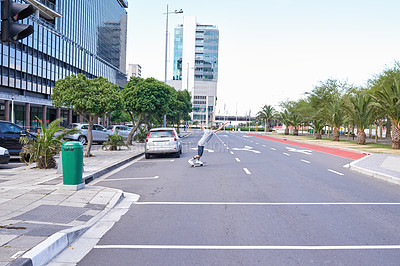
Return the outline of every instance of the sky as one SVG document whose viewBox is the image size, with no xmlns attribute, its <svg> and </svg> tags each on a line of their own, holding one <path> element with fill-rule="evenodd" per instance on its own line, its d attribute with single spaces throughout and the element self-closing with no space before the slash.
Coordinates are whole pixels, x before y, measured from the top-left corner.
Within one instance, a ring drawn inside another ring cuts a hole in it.
<svg viewBox="0 0 400 266">
<path fill-rule="evenodd" d="M 219 30 L 219 63 L 217 105 L 217 114 L 245 115 L 250 112 L 253 116 L 266 104 L 279 109 L 279 103 L 288 100 L 296 100 L 305 97 L 304 93 L 309 92 L 322 81 L 329 79 L 335 79 L 359 86 L 365 86 L 368 80 L 381 73 L 384 69 L 394 66 L 396 60 L 400 61 L 400 17 L 397 13 L 400 9 L 400 1 L 396 0 L 248 0 L 204 0 L 200 1 L 184 0 L 155 0 L 137 1 L 129 0 L 128 17 L 127 63 L 140 64 L 142 68 L 142 78 L 153 77 L 164 82 L 166 22 L 165 12 L 168 4 L 170 11 L 182 9 L 184 14 L 169 14 L 169 40 L 173 40 L 173 30 L 176 25 L 183 23 L 183 16 L 196 16 L 198 23 L 216 25 Z M 173 45 L 169 43 L 168 64 L 169 80 L 172 76 Z"/>
</svg>

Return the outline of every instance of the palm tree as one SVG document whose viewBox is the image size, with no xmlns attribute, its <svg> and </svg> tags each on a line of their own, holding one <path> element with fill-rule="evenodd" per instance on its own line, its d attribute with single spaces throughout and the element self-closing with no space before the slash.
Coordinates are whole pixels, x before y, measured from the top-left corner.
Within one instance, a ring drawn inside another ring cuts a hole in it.
<svg viewBox="0 0 400 266">
<path fill-rule="evenodd" d="M 292 122 L 290 118 L 290 113 L 285 109 L 284 111 L 279 114 L 277 118 L 286 126 L 284 134 L 287 135 L 289 135 L 289 128 L 292 124 Z"/>
<path fill-rule="evenodd" d="M 290 115 L 291 125 L 295 127 L 294 128 L 293 134 L 294 136 L 298 136 L 298 127 L 301 126 L 302 122 L 303 122 L 301 118 L 297 113 L 293 112 Z"/>
<path fill-rule="evenodd" d="M 19 140 L 23 145 L 22 150 L 20 154 L 20 159 L 27 164 L 32 164 L 30 163 L 36 162 L 38 169 L 47 169 L 56 167 L 56 162 L 54 156 L 61 151 L 62 139 L 67 135 L 72 134 L 77 132 L 78 130 L 74 128 L 64 131 L 64 127 L 58 125 L 65 118 L 59 118 L 50 123 L 47 128 L 37 116 L 36 118 L 39 122 L 41 126 L 41 130 L 39 136 L 38 134 L 37 139 L 31 139 L 24 137 Z M 61 134 L 55 135 L 56 132 L 62 132 Z M 27 157 L 29 159 L 27 162 Z"/>
<path fill-rule="evenodd" d="M 358 130 L 357 133 L 357 144 L 363 145 L 366 143 L 366 139 L 365 128 L 372 124 L 376 120 L 377 116 L 376 108 L 372 107 L 372 97 L 364 91 L 358 91 L 354 96 L 347 98 L 347 103 L 343 107 L 352 122 L 356 125 Z"/>
<path fill-rule="evenodd" d="M 322 122 L 322 120 L 316 119 L 314 120 L 313 120 L 310 126 L 313 128 L 316 133 L 316 139 L 322 139 L 322 135 L 321 132 L 324 127 L 325 127 L 325 123 Z"/>
<path fill-rule="evenodd" d="M 275 109 L 270 105 L 264 105 L 264 106 L 261 111 L 260 110 L 257 114 L 257 118 L 265 122 L 265 132 L 269 132 L 270 124 L 270 120 L 274 118 L 275 114 Z"/>
<path fill-rule="evenodd" d="M 397 80 L 395 78 L 394 84 L 389 87 L 382 87 L 381 91 L 376 91 L 371 95 L 374 101 L 373 105 L 383 112 L 385 112 L 392 122 L 393 123 L 392 146 L 393 149 L 400 149 L 400 86 Z"/>
<path fill-rule="evenodd" d="M 324 111 L 323 115 L 329 125 L 333 127 L 333 135 L 332 137 L 333 141 L 339 141 L 340 134 L 339 129 L 342 124 L 343 124 L 344 120 L 344 113 L 342 101 L 337 99 L 327 104 L 327 108 Z"/>
</svg>

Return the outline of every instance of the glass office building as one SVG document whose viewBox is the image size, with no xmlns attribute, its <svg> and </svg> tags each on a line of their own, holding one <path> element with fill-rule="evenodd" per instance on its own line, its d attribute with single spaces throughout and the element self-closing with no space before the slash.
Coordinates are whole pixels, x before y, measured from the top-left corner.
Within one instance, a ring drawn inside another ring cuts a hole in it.
<svg viewBox="0 0 400 266">
<path fill-rule="evenodd" d="M 126 83 L 126 70 L 127 0 L 32 0 L 22 1 L 18 0 L 14 2 L 28 2 L 37 8 L 36 14 L 24 19 L 21 23 L 33 25 L 34 33 L 28 37 L 15 43 L 0 43 L 1 58 L 0 101 L 0 120 L 10 121 L 14 117 L 15 123 L 27 128 L 33 128 L 37 126 L 36 116 L 47 123 L 59 117 L 67 118 L 64 125 L 82 120 L 70 110 L 60 108 L 56 109 L 52 105 L 50 96 L 57 80 L 73 74 L 82 73 L 91 78 L 102 76 L 121 87 Z"/>
<path fill-rule="evenodd" d="M 214 25 L 210 25 L 198 24 L 195 17 L 184 17 L 184 23 L 176 27 L 174 31 L 174 49 L 173 72 L 173 80 L 168 83 L 180 89 L 187 89 L 192 95 L 192 100 L 193 108 L 192 119 L 197 121 L 210 122 L 215 121 L 214 114 L 217 92 L 218 70 L 219 29 Z"/>
</svg>

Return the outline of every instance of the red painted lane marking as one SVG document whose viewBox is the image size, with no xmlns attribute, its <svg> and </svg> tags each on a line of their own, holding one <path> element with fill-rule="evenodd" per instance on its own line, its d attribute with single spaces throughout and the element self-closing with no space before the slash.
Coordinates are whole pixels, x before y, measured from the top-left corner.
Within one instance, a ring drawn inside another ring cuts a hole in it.
<svg viewBox="0 0 400 266">
<path fill-rule="evenodd" d="M 246 134 L 252 136 L 261 138 L 266 139 L 277 142 L 284 143 L 295 146 L 309 149 L 322 152 L 329 154 L 338 156 L 350 159 L 357 160 L 367 156 L 366 154 L 360 153 L 344 150 L 337 148 L 323 146 L 319 145 L 304 143 L 299 142 L 295 141 L 281 139 L 268 136 L 259 135 L 251 134 Z"/>
</svg>

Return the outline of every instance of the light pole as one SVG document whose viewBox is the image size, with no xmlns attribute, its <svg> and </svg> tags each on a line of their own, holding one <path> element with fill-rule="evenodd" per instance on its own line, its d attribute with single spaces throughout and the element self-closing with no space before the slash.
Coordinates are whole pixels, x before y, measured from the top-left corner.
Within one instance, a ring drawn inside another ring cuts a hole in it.
<svg viewBox="0 0 400 266">
<path fill-rule="evenodd" d="M 14 123 L 15 123 L 14 110 L 14 94 L 12 94 L 11 99 L 12 100 L 11 103 L 11 122 Z"/>
<path fill-rule="evenodd" d="M 173 11 L 174 12 L 169 12 L 168 8 L 168 4 L 167 6 L 167 12 L 163 14 L 166 15 L 166 36 L 165 53 L 165 71 L 164 82 L 167 83 L 167 74 L 168 56 L 168 15 L 171 14 L 179 14 L 183 13 L 183 11 L 182 9 Z M 163 126 L 166 127 L 166 115 L 164 115 L 164 117 Z"/>
</svg>

